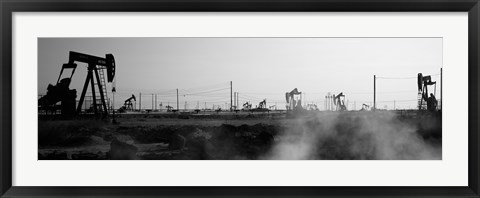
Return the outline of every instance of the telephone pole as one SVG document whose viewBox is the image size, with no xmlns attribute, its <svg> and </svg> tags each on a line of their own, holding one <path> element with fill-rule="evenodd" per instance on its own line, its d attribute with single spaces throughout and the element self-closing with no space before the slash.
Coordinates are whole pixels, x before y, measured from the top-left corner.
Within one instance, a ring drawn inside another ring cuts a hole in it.
<svg viewBox="0 0 480 198">
<path fill-rule="evenodd" d="M 373 110 L 377 109 L 376 108 L 376 75 L 374 75 L 374 99 Z"/>
<path fill-rule="evenodd" d="M 112 123 L 117 123 L 115 117 L 115 96 L 116 90 L 115 86 L 113 86 L 112 91 L 113 100 L 112 109 L 113 116 Z"/>
<path fill-rule="evenodd" d="M 230 81 L 230 92 L 231 90 L 230 95 L 230 100 L 231 98 L 230 105 L 230 111 L 233 111 L 233 104 L 232 93 L 233 95 L 232 90 L 233 92 L 232 85 L 232 81 Z"/>
<path fill-rule="evenodd" d="M 179 101 L 178 92 L 178 88 L 176 89 L 177 93 L 177 111 L 179 111 Z"/>
<path fill-rule="evenodd" d="M 233 106 L 237 106 L 236 101 L 237 101 L 236 96 L 236 92 L 232 93 L 234 94 L 233 97 L 234 98 L 233 102 Z"/>
</svg>

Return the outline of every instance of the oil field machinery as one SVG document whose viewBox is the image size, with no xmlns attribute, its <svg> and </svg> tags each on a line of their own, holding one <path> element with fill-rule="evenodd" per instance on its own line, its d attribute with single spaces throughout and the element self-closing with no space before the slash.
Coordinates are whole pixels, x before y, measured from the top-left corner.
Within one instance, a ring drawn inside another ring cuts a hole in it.
<svg viewBox="0 0 480 198">
<path fill-rule="evenodd" d="M 347 109 L 345 103 L 345 96 L 342 91 L 341 93 L 337 95 L 338 96 L 333 95 L 334 101 L 333 99 L 334 104 L 336 107 L 336 111 L 346 111 Z"/>
<path fill-rule="evenodd" d="M 266 99 L 265 99 L 259 103 L 258 108 L 259 109 L 266 109 L 267 105 L 266 104 Z"/>
<path fill-rule="evenodd" d="M 432 80 L 431 76 L 423 76 L 422 73 L 418 73 L 417 79 L 418 89 L 418 106 L 419 110 L 426 109 L 429 111 L 435 111 L 437 108 L 437 101 L 435 96 L 436 90 L 436 82 Z M 429 95 L 428 91 L 428 87 L 433 85 L 434 87 L 434 93 Z"/>
<path fill-rule="evenodd" d="M 70 78 L 58 79 L 56 85 L 49 84 L 47 88 L 47 94 L 41 97 L 38 102 L 39 111 L 45 111 L 46 113 L 51 112 L 53 115 L 59 109 L 61 110 L 61 114 L 67 116 L 71 116 L 75 115 L 76 91 L 75 89 L 68 89 L 71 81 L 71 77 L 76 69 L 74 67 Z M 65 65 L 62 69 L 62 73 L 65 67 Z M 61 102 L 61 104 L 57 105 L 58 102 Z"/>
<path fill-rule="evenodd" d="M 317 105 L 315 104 L 307 104 L 306 109 L 310 111 L 318 111 L 319 110 Z"/>
<path fill-rule="evenodd" d="M 38 100 L 39 109 L 49 109 L 56 108 L 58 102 L 61 102 L 60 107 L 62 116 L 73 116 L 81 113 L 82 107 L 87 89 L 90 84 L 92 95 L 93 105 L 92 105 L 95 115 L 101 115 L 104 117 L 108 116 L 108 111 L 106 101 L 107 94 L 104 73 L 105 69 L 107 73 L 107 80 L 110 84 L 113 80 L 115 75 L 115 62 L 113 54 L 106 54 L 104 58 L 71 51 L 69 53 L 69 59 L 68 63 L 63 64 L 60 74 L 55 85 L 49 84 L 47 88 L 47 94 Z M 76 90 L 69 88 L 71 80 L 77 67 L 76 62 L 88 63 L 87 71 L 87 75 L 83 89 L 77 107 L 75 107 L 76 101 Z M 61 77 L 65 69 L 72 69 L 71 76 L 60 80 Z M 95 85 L 97 85 L 100 98 L 100 104 L 97 104 Z"/>
<path fill-rule="evenodd" d="M 301 96 L 302 92 L 299 92 L 297 88 L 295 88 L 290 92 L 286 92 L 285 97 L 286 95 L 286 99 L 287 107 L 286 105 L 287 111 L 294 111 L 301 110 L 303 109 L 301 105 Z M 300 97 L 299 99 L 295 99 L 295 96 L 298 96 L 296 95 L 300 95 Z"/>
<path fill-rule="evenodd" d="M 243 104 L 243 106 L 242 110 L 245 111 L 250 111 L 252 107 L 252 104 L 248 102 L 247 102 Z"/>
<path fill-rule="evenodd" d="M 270 110 L 267 108 L 266 99 L 265 99 L 261 101 L 258 106 L 257 105 L 255 109 L 251 109 L 250 107 L 250 111 L 255 112 L 267 112 Z"/>
<path fill-rule="evenodd" d="M 370 110 L 370 105 L 364 104 L 362 104 L 362 109 L 361 107 L 360 111 L 365 111 Z"/>
<path fill-rule="evenodd" d="M 136 99 L 134 94 L 132 94 L 132 96 L 124 101 L 124 105 L 119 109 L 119 112 L 134 111 L 134 107 L 132 102 L 133 101 L 131 100 L 136 101 Z"/>
</svg>

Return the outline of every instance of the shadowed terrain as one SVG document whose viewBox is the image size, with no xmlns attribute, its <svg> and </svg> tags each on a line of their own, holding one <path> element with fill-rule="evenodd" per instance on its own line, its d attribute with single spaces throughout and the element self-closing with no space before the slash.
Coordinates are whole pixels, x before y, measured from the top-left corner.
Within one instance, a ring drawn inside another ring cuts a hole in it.
<svg viewBox="0 0 480 198">
<path fill-rule="evenodd" d="M 152 115 L 122 116 L 118 118 L 119 124 L 90 120 L 39 120 L 39 160 L 47 160 L 72 159 L 77 160 L 97 160 L 110 159 L 119 160 L 132 159 L 155 160 L 261 160 L 344 160 L 391 159 L 395 160 L 442 159 L 441 151 L 442 145 L 441 114 L 430 114 L 404 115 L 388 111 L 378 112 L 311 112 L 305 115 L 292 116 L 265 114 L 247 114 L 243 116 L 198 116 L 188 115 L 166 116 Z"/>
</svg>

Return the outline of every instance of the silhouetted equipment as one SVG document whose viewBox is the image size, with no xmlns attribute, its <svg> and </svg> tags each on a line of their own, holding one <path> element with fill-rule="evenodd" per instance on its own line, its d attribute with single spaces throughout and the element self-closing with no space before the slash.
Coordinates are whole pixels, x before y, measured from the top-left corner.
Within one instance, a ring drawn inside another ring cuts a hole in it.
<svg viewBox="0 0 480 198">
<path fill-rule="evenodd" d="M 61 110 L 61 114 L 65 116 L 71 116 L 75 115 L 76 91 L 75 89 L 69 89 L 70 82 L 76 68 L 76 66 L 69 66 L 64 64 L 56 84 L 55 85 L 49 84 L 47 88 L 47 94 L 39 99 L 38 102 L 39 110 L 45 110 L 47 114 L 50 110 L 50 112 L 55 113 L 59 109 Z M 69 78 L 65 78 L 61 80 L 59 80 L 65 68 L 73 69 L 71 74 Z M 61 102 L 60 107 L 57 107 L 57 102 Z"/>
<path fill-rule="evenodd" d="M 248 102 L 247 102 L 243 104 L 243 109 L 242 110 L 246 111 L 250 111 L 251 109 L 252 104 L 251 104 Z"/>
<path fill-rule="evenodd" d="M 267 107 L 266 103 L 266 99 L 264 99 L 264 100 L 260 102 L 258 106 L 254 109 L 251 109 L 252 112 L 267 112 L 270 110 Z"/>
<path fill-rule="evenodd" d="M 106 54 L 105 58 L 98 57 L 81 53 L 70 51 L 69 62 L 70 65 L 76 64 L 73 62 L 81 62 L 89 64 L 87 68 L 88 70 L 87 77 L 83 88 L 79 103 L 77 107 L 77 113 L 80 113 L 87 89 L 89 84 L 91 84 L 92 95 L 93 99 L 93 109 L 95 114 L 98 114 L 95 89 L 94 74 L 96 78 L 96 82 L 98 86 L 98 90 L 100 94 L 101 109 L 100 113 L 104 116 L 108 116 L 108 111 L 106 103 L 106 86 L 104 80 L 104 74 L 103 70 L 106 69 L 107 71 L 107 81 L 112 82 L 114 78 L 115 74 L 115 62 L 114 58 L 112 54 Z"/>
<path fill-rule="evenodd" d="M 346 111 L 347 109 L 345 105 L 345 96 L 342 91 L 341 93 L 337 95 L 338 96 L 333 95 L 334 100 L 333 100 L 334 102 L 335 107 L 336 105 L 336 111 Z"/>
<path fill-rule="evenodd" d="M 69 62 L 63 65 L 56 85 L 49 84 L 47 95 L 39 99 L 39 106 L 44 109 L 47 108 L 55 108 L 56 103 L 60 101 L 62 102 L 60 109 L 62 110 L 62 115 L 66 115 L 66 116 L 78 114 L 80 113 L 88 85 L 91 84 L 93 103 L 92 107 L 94 113 L 97 114 L 97 108 L 101 108 L 104 116 L 108 115 L 106 100 L 106 89 L 104 79 L 104 74 L 103 69 L 107 69 L 107 76 L 108 82 L 112 82 L 115 75 L 115 62 L 112 54 L 107 54 L 105 58 L 102 58 L 71 51 L 69 53 Z M 88 73 L 79 103 L 75 110 L 76 89 L 69 90 L 70 83 L 77 66 L 76 62 L 88 63 Z M 101 106 L 98 106 L 96 102 L 93 73 L 95 73 L 97 83 L 100 94 L 101 102 Z M 60 79 L 65 69 L 73 69 L 69 78 Z"/>
<path fill-rule="evenodd" d="M 361 111 L 365 110 L 369 110 L 370 108 L 370 106 L 366 104 L 363 104 L 361 110 Z"/>
<path fill-rule="evenodd" d="M 426 109 L 430 111 L 435 111 L 437 107 L 437 101 L 434 94 L 431 93 L 429 97 L 428 90 L 428 86 L 434 85 L 434 92 L 435 94 L 436 86 L 436 82 L 431 80 L 431 76 L 423 76 L 422 73 L 418 73 L 417 81 L 418 85 L 418 106 L 419 110 L 425 109 L 425 102 L 426 104 Z"/>
<path fill-rule="evenodd" d="M 259 109 L 263 109 L 266 108 L 266 99 L 264 99 L 264 100 L 260 102 L 258 107 Z"/>
<path fill-rule="evenodd" d="M 121 112 L 124 112 L 128 110 L 129 111 L 133 111 L 134 109 L 133 105 L 132 100 L 135 101 L 136 101 L 136 99 L 134 95 L 132 93 L 132 96 L 124 101 L 124 104 L 120 109 Z"/>
<path fill-rule="evenodd" d="M 297 100 L 295 98 L 296 95 L 300 95 L 301 97 L 302 92 L 299 92 L 297 88 L 295 88 L 290 92 L 286 92 L 286 97 L 287 107 L 287 111 L 291 110 L 294 111 L 301 110 L 303 109 L 301 105 L 301 98 Z"/>
<path fill-rule="evenodd" d="M 318 111 L 319 110 L 316 104 L 307 104 L 307 110 L 314 111 Z"/>
</svg>

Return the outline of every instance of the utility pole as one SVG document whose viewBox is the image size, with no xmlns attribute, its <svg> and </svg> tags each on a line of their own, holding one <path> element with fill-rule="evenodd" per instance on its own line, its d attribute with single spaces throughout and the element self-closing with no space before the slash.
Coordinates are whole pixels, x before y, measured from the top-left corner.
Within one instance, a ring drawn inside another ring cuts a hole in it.
<svg viewBox="0 0 480 198">
<path fill-rule="evenodd" d="M 329 111 L 333 110 L 332 109 L 332 103 L 331 105 L 332 101 L 331 100 L 332 97 L 329 92 L 328 97 L 328 103 L 327 103 Z"/>
<path fill-rule="evenodd" d="M 154 94 L 152 94 L 152 112 L 154 109 Z"/>
<path fill-rule="evenodd" d="M 331 110 L 330 103 L 330 94 L 328 94 L 327 97 L 327 108 L 329 112 Z"/>
<path fill-rule="evenodd" d="M 304 102 L 303 106 L 306 107 L 307 106 L 306 103 L 307 103 L 306 100 L 306 94 L 304 91 L 303 95 L 304 94 L 303 100 Z"/>
<path fill-rule="evenodd" d="M 139 98 L 139 110 L 141 113 L 141 93 L 140 91 Z"/>
<path fill-rule="evenodd" d="M 332 111 L 333 109 L 332 98 L 333 96 L 329 94 L 328 98 L 329 100 L 328 99 L 329 110 Z"/>
<path fill-rule="evenodd" d="M 331 99 L 330 92 L 327 97 L 327 105 L 328 111 L 331 111 L 332 107 L 331 109 Z"/>
<path fill-rule="evenodd" d="M 237 106 L 236 101 L 237 101 L 236 96 L 236 92 L 234 92 L 234 99 L 233 104 L 234 102 L 233 106 Z"/>
<path fill-rule="evenodd" d="M 373 110 L 377 109 L 376 108 L 376 75 L 374 75 L 374 99 Z"/>
<path fill-rule="evenodd" d="M 327 97 L 327 111 L 330 111 L 330 94 L 328 94 Z"/>
<path fill-rule="evenodd" d="M 230 81 L 230 92 L 231 90 L 230 97 L 231 98 L 230 105 L 230 111 L 233 111 L 233 103 L 232 94 L 233 96 L 232 90 L 233 92 L 232 85 L 232 81 Z"/>
<path fill-rule="evenodd" d="M 115 117 L 115 94 L 116 90 L 115 85 L 112 89 L 113 102 L 112 106 L 113 116 L 112 123 L 117 123 Z"/>
<path fill-rule="evenodd" d="M 442 92 L 443 88 L 443 68 L 444 67 L 440 68 L 440 109 L 443 110 L 443 90 Z"/>
<path fill-rule="evenodd" d="M 178 88 L 176 89 L 177 93 L 177 111 L 179 111 L 179 101 L 178 92 Z"/>
<path fill-rule="evenodd" d="M 324 110 L 327 110 L 327 96 L 325 96 L 324 106 Z"/>
<path fill-rule="evenodd" d="M 155 110 L 157 110 L 157 94 L 155 94 Z"/>
</svg>

